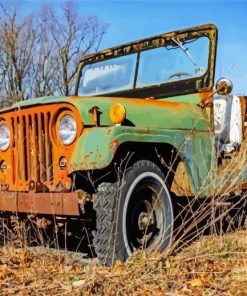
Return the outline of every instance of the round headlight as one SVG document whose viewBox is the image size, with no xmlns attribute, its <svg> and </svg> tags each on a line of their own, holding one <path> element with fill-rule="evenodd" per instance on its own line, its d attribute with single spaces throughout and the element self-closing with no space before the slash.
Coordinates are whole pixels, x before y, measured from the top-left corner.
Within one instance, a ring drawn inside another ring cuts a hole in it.
<svg viewBox="0 0 247 296">
<path fill-rule="evenodd" d="M 77 125 L 75 120 L 73 116 L 69 114 L 65 114 L 61 119 L 59 123 L 58 131 L 61 142 L 65 145 L 69 145 L 72 144 L 76 137 L 77 131 Z"/>
<path fill-rule="evenodd" d="M 10 131 L 7 125 L 6 124 L 2 124 L 1 126 L 0 124 L 0 150 L 2 151 L 6 150 L 9 147 L 10 143 Z"/>
</svg>

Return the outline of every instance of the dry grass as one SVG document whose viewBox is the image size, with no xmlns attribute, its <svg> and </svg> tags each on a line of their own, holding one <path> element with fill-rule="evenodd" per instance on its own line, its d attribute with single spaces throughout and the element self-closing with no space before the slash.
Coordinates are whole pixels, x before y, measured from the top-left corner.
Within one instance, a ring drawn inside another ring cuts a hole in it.
<svg viewBox="0 0 247 296">
<path fill-rule="evenodd" d="M 14 248 L 7 245 L 0 250 L 0 295 L 131 295 L 247 295 L 247 249 L 246 230 L 220 236 L 212 235 L 203 237 L 176 255 L 167 257 L 167 254 L 137 252 L 124 263 L 118 262 L 111 268 L 99 265 L 96 260 L 84 260 L 82 255 L 68 252 L 49 249 L 43 247 L 35 248 Z"/>
<path fill-rule="evenodd" d="M 205 200 L 198 206 L 196 211 L 192 213 L 192 209 L 198 200 L 198 196 L 179 209 L 179 214 L 176 219 L 179 223 L 180 229 L 173 238 L 170 248 L 163 253 L 138 251 L 128 259 L 126 263 L 116 262 L 113 267 L 102 266 L 95 260 L 85 260 L 84 255 L 44 247 L 32 248 L 27 247 L 28 243 L 28 236 L 26 232 L 25 224 L 18 224 L 13 234 L 4 224 L 4 242 L 8 241 L 7 245 L 0 249 L 0 295 L 115 295 L 176 295 L 180 296 L 185 295 L 197 296 L 202 295 L 247 295 L 247 230 L 241 230 L 225 234 L 220 229 L 223 220 L 229 215 L 230 222 L 234 220 L 234 216 L 230 215 L 235 206 L 232 204 L 223 209 L 219 204 L 230 201 L 228 192 L 234 192 L 235 181 L 229 182 L 236 173 L 236 181 L 246 168 L 246 164 L 242 162 L 242 152 L 218 176 L 217 181 L 210 178 L 211 171 L 204 187 L 211 186 L 216 181 L 219 192 L 210 200 Z M 214 232 L 217 226 L 219 235 L 214 234 L 207 236 L 202 236 L 210 227 Z M 242 203 L 247 197 L 245 192 L 237 204 L 242 208 Z M 230 223 L 227 230 L 232 230 L 237 226 Z M 222 188 L 226 188 L 225 194 L 222 195 Z M 239 175 L 235 172 L 239 166 Z"/>
<path fill-rule="evenodd" d="M 162 253 L 138 251 L 124 263 L 118 262 L 112 267 L 101 266 L 96 260 L 85 259 L 82 254 L 63 251 L 46 247 L 38 247 L 32 248 L 28 247 L 28 236 L 26 223 L 13 219 L 12 230 L 3 224 L 5 242 L 5 246 L 0 249 L 0 295 L 8 296 L 15 295 L 117 295 L 164 295 L 171 296 L 176 295 L 180 296 L 185 295 L 197 296 L 202 295 L 247 295 L 247 230 L 241 230 L 225 234 L 215 235 L 202 236 L 203 233 L 217 222 L 221 225 L 220 221 L 230 212 L 231 208 L 226 209 L 223 215 L 214 215 L 216 207 L 214 203 L 202 203 L 194 214 L 190 216 L 194 201 L 189 202 L 186 207 L 180 209 L 180 213 L 185 212 L 180 230 L 184 230 L 175 236 L 169 249 Z M 246 195 L 241 196 L 245 199 Z"/>
<path fill-rule="evenodd" d="M 14 218 L 12 222 L 12 230 L 3 224 L 3 232 L 6 245 L 0 249 L 0 295 L 108 295 L 194 295 L 247 295 L 247 230 L 241 230 L 227 234 L 202 236 L 204 231 L 225 217 L 220 215 L 216 217 L 210 214 L 210 208 L 213 214 L 216 206 L 210 202 L 200 205 L 194 215 L 190 216 L 193 200 L 188 205 L 180 210 L 189 216 L 183 218 L 181 226 L 183 231 L 175 236 L 169 249 L 162 253 L 138 251 L 124 263 L 118 262 L 111 268 L 100 265 L 96 260 L 84 259 L 83 254 L 42 247 L 28 248 L 28 241 L 27 224 Z M 205 222 L 205 213 L 212 219 Z M 229 213 L 230 208 L 223 213 Z M 244 200 L 247 195 L 243 195 Z"/>
</svg>

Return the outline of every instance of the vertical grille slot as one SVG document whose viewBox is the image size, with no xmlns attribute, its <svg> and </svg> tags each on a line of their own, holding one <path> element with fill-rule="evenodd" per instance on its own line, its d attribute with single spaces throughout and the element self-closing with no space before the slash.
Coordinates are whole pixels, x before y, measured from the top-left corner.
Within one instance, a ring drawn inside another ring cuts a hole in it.
<svg viewBox="0 0 247 296">
<path fill-rule="evenodd" d="M 30 115 L 26 115 L 28 116 L 25 116 L 25 142 L 26 160 L 26 178 L 27 176 L 26 181 L 31 180 L 31 149 L 30 145 L 31 133 L 30 129 L 31 123 L 31 119 Z"/>
<path fill-rule="evenodd" d="M 48 138 L 48 167 L 49 175 L 49 179 L 51 183 L 52 185 L 54 180 L 53 169 L 53 161 L 52 146 L 51 137 L 49 128 L 51 120 L 51 115 L 50 113 L 46 114 L 48 115 L 48 134 L 47 132 Z"/>
<path fill-rule="evenodd" d="M 45 136 L 45 132 L 44 119 L 44 115 L 45 114 L 41 113 L 41 136 L 42 150 L 41 148 L 42 152 L 41 156 L 42 162 L 42 180 L 45 182 L 47 182 L 46 165 L 46 153 Z"/>
<path fill-rule="evenodd" d="M 42 136 L 41 119 L 41 114 L 35 114 L 36 123 L 37 131 L 36 136 L 37 134 L 37 141 L 38 149 L 37 147 L 38 163 L 38 175 L 39 181 L 43 182 L 42 177 Z"/>
<path fill-rule="evenodd" d="M 45 114 L 44 115 L 44 141 L 46 149 L 45 150 L 45 167 L 47 182 L 48 186 L 52 184 L 53 184 L 53 172 L 52 153 L 52 146 L 50 138 L 50 134 L 49 129 L 51 116 L 49 112 Z"/>
<path fill-rule="evenodd" d="M 22 126 L 20 121 L 20 117 L 18 115 L 17 120 L 17 127 L 18 145 L 18 152 L 17 150 L 18 156 L 18 168 L 17 173 L 19 182 L 21 185 L 23 180 L 22 177 L 22 172 L 24 169 L 24 167 L 22 167 L 23 161 L 23 154 L 22 156 L 23 148 L 23 133 L 21 133 L 21 126 Z"/>
<path fill-rule="evenodd" d="M 18 174 L 18 170 L 19 170 L 18 166 L 19 162 L 18 143 L 18 124 L 17 117 L 13 117 L 12 119 L 13 125 L 13 143 L 14 153 L 13 164 L 14 162 L 13 169 L 13 174 L 14 184 L 17 185 L 19 184 L 18 179 L 19 181 Z"/>
<path fill-rule="evenodd" d="M 32 128 L 32 143 L 33 147 L 32 151 L 33 163 L 33 167 L 31 168 L 33 171 L 33 175 L 34 181 L 38 181 L 38 165 L 37 144 L 37 136 L 36 138 L 37 132 L 37 127 L 36 114 L 32 114 L 32 125 L 31 130 Z"/>
<path fill-rule="evenodd" d="M 42 112 L 39 116 L 39 152 L 40 158 L 39 156 L 40 164 L 40 180 L 45 183 L 47 182 L 46 165 L 46 155 L 45 134 L 44 119 L 44 115 Z"/>
<path fill-rule="evenodd" d="M 34 153 L 33 141 L 33 123 L 32 116 L 30 115 L 28 115 L 28 133 L 29 145 L 28 143 L 29 149 L 29 160 L 30 160 L 28 169 L 29 171 L 29 180 L 34 180 Z"/>
<path fill-rule="evenodd" d="M 25 150 L 25 139 L 26 137 L 24 131 L 24 116 L 19 116 L 19 127 L 20 135 L 19 142 L 20 140 L 19 151 L 20 155 L 19 159 L 20 161 L 19 168 L 19 172 L 21 183 L 22 184 L 24 184 L 26 180 L 26 167 Z"/>
<path fill-rule="evenodd" d="M 23 144 L 24 154 L 24 165 L 23 169 L 24 173 L 24 179 L 26 183 L 28 180 L 29 167 L 28 162 L 28 155 L 29 150 L 27 146 L 28 146 L 28 137 L 27 126 L 28 124 L 27 119 L 29 119 L 25 116 L 22 117 L 23 123 Z"/>
<path fill-rule="evenodd" d="M 14 119 L 15 118 L 11 117 L 11 126 L 13 131 L 12 144 L 12 151 L 13 149 L 12 158 L 12 184 L 15 184 L 15 179 L 16 181 L 15 174 L 15 161 L 16 157 L 15 152 L 15 124 Z"/>
</svg>

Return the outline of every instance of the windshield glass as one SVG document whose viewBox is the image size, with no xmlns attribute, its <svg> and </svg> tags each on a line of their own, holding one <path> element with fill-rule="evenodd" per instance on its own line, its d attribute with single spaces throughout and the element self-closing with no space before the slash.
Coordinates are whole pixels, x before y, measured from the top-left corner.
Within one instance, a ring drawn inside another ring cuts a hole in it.
<svg viewBox="0 0 247 296">
<path fill-rule="evenodd" d="M 123 56 L 116 58 L 95 63 L 86 65 L 82 70 L 82 74 L 81 83 L 79 91 L 79 94 L 84 95 L 96 95 L 105 93 L 109 93 L 133 88 L 133 84 L 136 64 L 137 54 L 133 54 L 131 55 Z"/>
<path fill-rule="evenodd" d="M 173 82 L 181 80 L 194 78 L 202 76 L 206 73 L 208 65 L 209 45 L 209 39 L 206 37 L 199 38 L 183 42 L 178 39 L 173 38 L 173 44 L 165 47 L 159 47 L 142 51 L 138 53 L 132 54 L 98 62 L 92 64 L 88 64 L 83 67 L 79 91 L 79 95 L 98 95 L 117 92 L 130 89 L 139 88 Z M 139 54 L 139 63 L 137 63 L 137 58 Z M 138 65 L 138 71 L 135 70 Z"/>
<path fill-rule="evenodd" d="M 209 44 L 209 38 L 203 37 L 183 44 L 187 52 L 178 46 L 174 47 L 170 46 L 157 48 L 141 52 L 140 57 L 139 68 L 136 87 L 141 87 L 169 82 L 201 76 L 207 72 Z M 190 55 L 189 57 L 186 52 Z"/>
</svg>

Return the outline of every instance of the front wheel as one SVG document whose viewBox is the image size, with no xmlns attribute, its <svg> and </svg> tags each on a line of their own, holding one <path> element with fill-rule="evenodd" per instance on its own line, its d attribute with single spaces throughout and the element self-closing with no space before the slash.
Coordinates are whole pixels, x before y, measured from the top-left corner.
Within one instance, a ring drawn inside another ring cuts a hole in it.
<svg viewBox="0 0 247 296">
<path fill-rule="evenodd" d="M 96 223 L 96 230 L 94 236 L 94 244 L 96 253 L 99 260 L 104 264 L 111 265 L 117 260 L 125 261 L 135 250 L 144 249 L 162 251 L 168 246 L 172 238 L 173 230 L 173 208 L 169 192 L 165 182 L 165 177 L 156 164 L 146 160 L 135 162 L 120 182 L 112 183 L 103 183 L 99 186 L 94 207 L 96 211 L 97 218 Z"/>
</svg>

